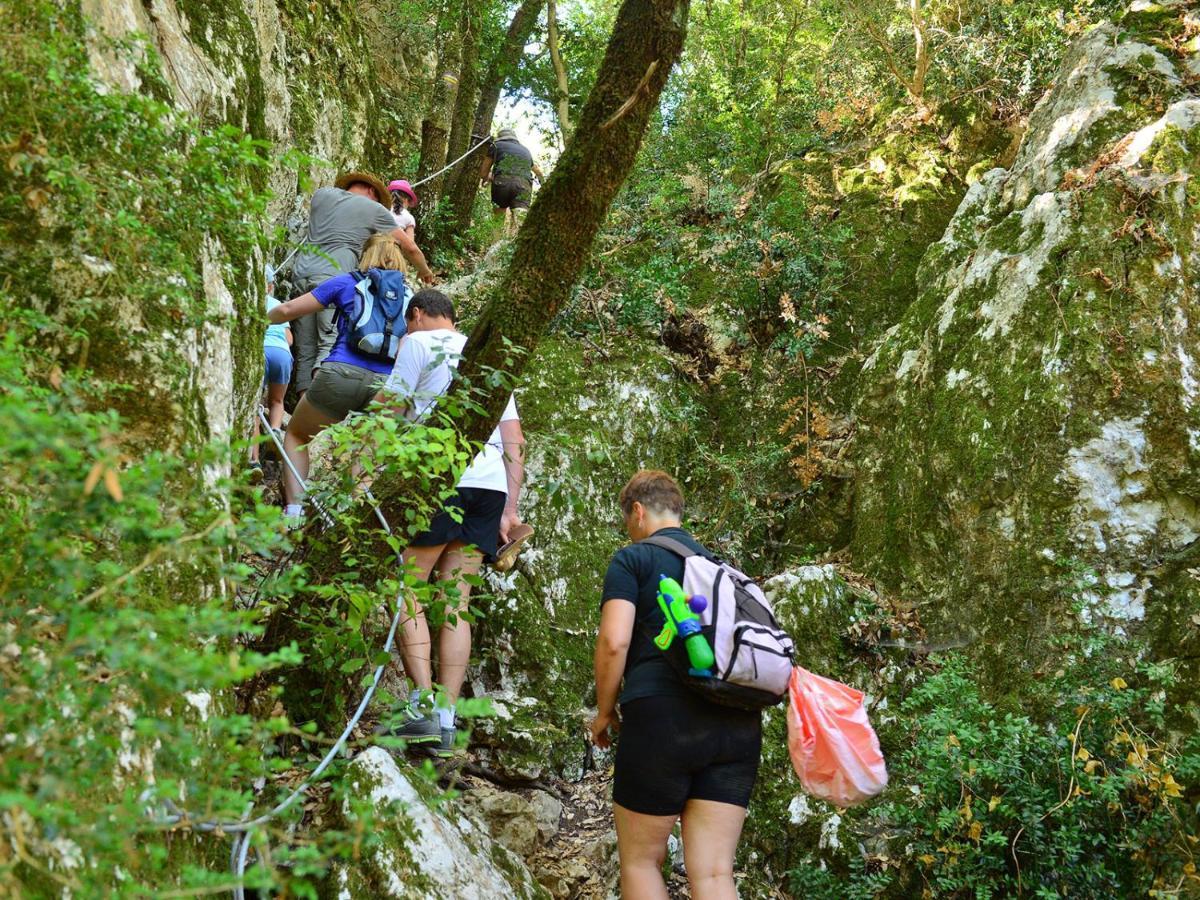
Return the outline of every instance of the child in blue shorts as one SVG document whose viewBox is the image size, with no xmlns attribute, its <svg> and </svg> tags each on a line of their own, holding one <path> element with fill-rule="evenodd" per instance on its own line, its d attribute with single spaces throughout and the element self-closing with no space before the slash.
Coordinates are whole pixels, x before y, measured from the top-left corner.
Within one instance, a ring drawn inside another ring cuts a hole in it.
<svg viewBox="0 0 1200 900">
<path fill-rule="evenodd" d="M 289 323 L 268 325 L 264 339 L 265 372 L 264 383 L 267 395 L 268 420 L 272 430 L 282 443 L 282 424 L 284 409 L 284 398 L 291 379 L 293 360 L 291 348 L 293 337 Z M 267 313 L 281 302 L 273 296 L 275 272 L 269 264 L 266 268 L 267 289 L 266 308 Z M 258 445 L 256 441 L 251 447 L 251 478 L 261 479 L 261 466 L 258 459 Z M 259 419 L 256 411 L 254 422 L 254 437 L 259 435 Z"/>
</svg>

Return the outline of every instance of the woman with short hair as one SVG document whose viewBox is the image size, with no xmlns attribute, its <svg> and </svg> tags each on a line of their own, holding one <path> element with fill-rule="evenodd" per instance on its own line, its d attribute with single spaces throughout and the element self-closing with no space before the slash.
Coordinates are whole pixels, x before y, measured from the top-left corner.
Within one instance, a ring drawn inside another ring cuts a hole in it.
<svg viewBox="0 0 1200 900">
<path fill-rule="evenodd" d="M 296 406 L 284 438 L 285 452 L 301 479 L 307 479 L 309 468 L 308 444 L 325 428 L 346 418 L 350 413 L 365 409 L 392 371 L 392 362 L 366 356 L 350 345 L 349 339 L 356 308 L 357 286 L 363 276 L 373 270 L 408 271 L 400 246 L 391 234 L 376 234 L 368 238 L 359 259 L 359 271 L 335 276 L 319 284 L 311 291 L 273 308 L 267 316 L 272 323 L 287 322 L 332 306 L 338 309 L 337 334 L 333 349 L 317 371 L 311 386 Z M 286 504 L 285 516 L 291 525 L 298 525 L 303 515 L 302 505 L 303 491 L 289 467 L 285 467 L 283 485 Z M 406 305 L 411 292 L 406 286 Z"/>
<path fill-rule="evenodd" d="M 691 553 L 710 555 L 681 525 L 683 494 L 674 478 L 659 470 L 638 471 L 621 491 L 619 502 L 626 530 L 633 543 L 615 553 L 605 576 L 595 658 L 597 713 L 591 727 L 592 741 L 601 748 L 610 747 L 611 734 L 621 729 L 614 765 L 613 801 L 620 862 L 621 896 L 641 900 L 668 900 L 661 870 L 666 858 L 668 836 L 681 819 L 685 866 L 693 900 L 737 900 L 733 874 L 734 857 L 758 770 L 761 747 L 761 714 L 716 705 L 689 688 L 651 637 L 662 630 L 665 620 L 657 601 L 660 577 L 684 581 L 684 557 L 645 540 L 653 535 L 670 539 Z"/>
</svg>

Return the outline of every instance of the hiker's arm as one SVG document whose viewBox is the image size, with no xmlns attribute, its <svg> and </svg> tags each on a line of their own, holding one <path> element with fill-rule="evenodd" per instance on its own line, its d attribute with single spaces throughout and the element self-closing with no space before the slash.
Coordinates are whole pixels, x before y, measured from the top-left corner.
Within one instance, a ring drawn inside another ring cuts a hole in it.
<svg viewBox="0 0 1200 900">
<path fill-rule="evenodd" d="M 311 291 L 293 299 L 279 304 L 271 309 L 267 315 L 269 321 L 273 324 L 278 324 L 291 321 L 305 315 L 317 312 L 324 308 L 321 303 Z"/>
<path fill-rule="evenodd" d="M 594 658 L 597 704 L 597 714 L 591 725 L 592 742 L 603 749 L 611 745 L 610 729 L 615 732 L 620 729 L 616 704 L 634 626 L 636 607 L 633 602 L 614 597 L 603 604 Z"/>
<path fill-rule="evenodd" d="M 286 341 L 289 346 L 293 346 L 294 342 L 294 338 L 292 330 L 290 326 L 285 329 L 285 337 Z"/>
<path fill-rule="evenodd" d="M 426 284 L 433 284 L 435 280 L 434 275 L 428 265 L 425 257 L 413 238 L 405 229 L 398 227 L 391 232 L 407 261 L 415 267 L 422 282 Z"/>
<path fill-rule="evenodd" d="M 500 526 L 500 544 L 508 543 L 510 528 L 522 523 L 518 511 L 518 502 L 524 478 L 524 464 L 525 442 L 519 418 L 500 422 L 499 426 L 508 491 L 507 501 L 502 516 Z"/>
<path fill-rule="evenodd" d="M 545 181 L 545 177 L 542 171 L 539 166 L 535 163 L 532 167 L 532 171 L 540 183 Z"/>
<path fill-rule="evenodd" d="M 485 156 L 481 162 L 479 174 L 481 184 L 485 184 L 491 180 L 491 172 L 493 161 L 490 156 Z"/>
</svg>

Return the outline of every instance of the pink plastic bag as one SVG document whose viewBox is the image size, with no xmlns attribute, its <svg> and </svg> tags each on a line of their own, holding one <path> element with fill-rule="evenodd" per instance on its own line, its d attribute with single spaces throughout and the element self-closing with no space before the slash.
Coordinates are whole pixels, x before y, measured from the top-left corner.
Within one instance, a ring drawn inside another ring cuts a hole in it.
<svg viewBox="0 0 1200 900">
<path fill-rule="evenodd" d="M 887 785 L 888 775 L 877 737 L 868 721 L 861 692 L 844 684 L 809 672 L 798 666 L 793 668 L 789 683 L 788 724 L 788 745 L 794 768 L 805 790 L 812 795 L 842 808 L 853 806 L 880 793 Z"/>
</svg>

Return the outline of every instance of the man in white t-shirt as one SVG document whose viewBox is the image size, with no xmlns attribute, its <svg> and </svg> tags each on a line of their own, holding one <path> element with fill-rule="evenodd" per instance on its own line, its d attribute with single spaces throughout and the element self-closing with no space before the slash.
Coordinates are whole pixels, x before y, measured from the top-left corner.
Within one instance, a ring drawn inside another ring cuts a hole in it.
<svg viewBox="0 0 1200 900">
<path fill-rule="evenodd" d="M 499 424 L 457 483 L 455 493 L 431 522 L 428 530 L 414 539 L 404 553 L 405 561 L 423 581 L 436 571 L 438 581 L 456 579 L 458 599 L 448 598 L 445 621 L 439 632 L 439 680 L 447 701 L 436 709 L 422 714 L 418 704 L 432 689 L 431 637 L 424 610 L 414 602 L 400 633 L 401 653 L 407 674 L 416 686 L 392 733 L 414 744 L 437 743 L 439 753 L 452 753 L 454 741 L 454 706 L 461 691 L 470 654 L 470 624 L 458 614 L 466 611 L 471 586 L 468 579 L 477 574 L 483 562 L 491 559 L 521 521 L 516 508 L 524 476 L 524 440 L 514 399 L 510 397 Z M 423 419 L 448 389 L 468 336 L 456 330 L 454 305 L 443 293 L 426 288 L 413 296 L 405 313 L 408 331 L 392 372 L 377 399 L 412 421 Z M 458 511 L 458 522 L 447 510 L 453 507 Z"/>
</svg>

